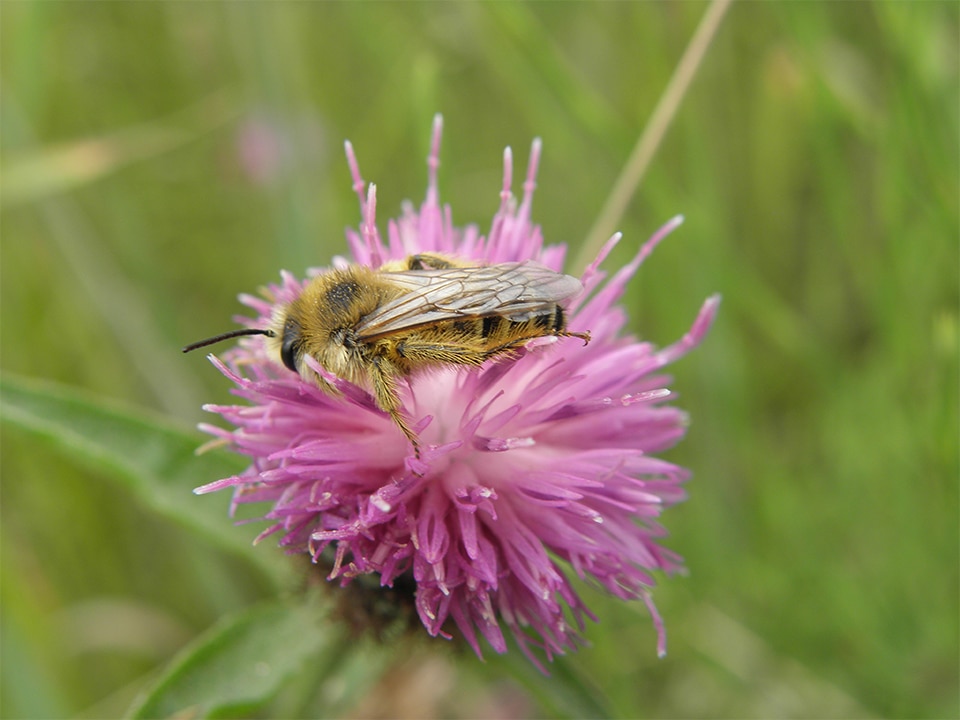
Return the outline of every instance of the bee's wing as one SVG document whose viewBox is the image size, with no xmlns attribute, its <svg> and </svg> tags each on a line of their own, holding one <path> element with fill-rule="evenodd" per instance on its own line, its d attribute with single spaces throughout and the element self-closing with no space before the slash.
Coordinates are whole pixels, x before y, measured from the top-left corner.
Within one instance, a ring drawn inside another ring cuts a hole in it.
<svg viewBox="0 0 960 720">
<path fill-rule="evenodd" d="M 384 273 L 385 280 L 409 292 L 385 304 L 362 319 L 356 328 L 360 341 L 402 332 L 416 327 L 449 320 L 494 315 L 502 315 L 513 321 L 522 321 L 581 291 L 583 286 L 576 278 L 559 273 L 537 263 L 529 261 L 476 267 L 462 267 L 404 271 Z"/>
</svg>

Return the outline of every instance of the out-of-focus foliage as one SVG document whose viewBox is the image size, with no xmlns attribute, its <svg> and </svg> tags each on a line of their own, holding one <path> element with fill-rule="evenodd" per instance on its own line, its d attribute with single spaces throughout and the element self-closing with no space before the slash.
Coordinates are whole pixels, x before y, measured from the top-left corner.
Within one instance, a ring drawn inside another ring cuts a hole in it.
<svg viewBox="0 0 960 720">
<path fill-rule="evenodd" d="M 691 576 L 664 581 L 656 597 L 670 634 L 670 656 L 660 662 L 644 610 L 585 590 L 602 623 L 587 629 L 592 646 L 558 662 L 556 682 L 573 672 L 612 714 L 625 717 L 957 716 L 958 708 L 958 128 L 958 5 L 950 2 L 822 3 L 745 3 L 732 7 L 621 227 L 627 239 L 606 264 L 615 268 L 659 223 L 681 211 L 688 221 L 645 265 L 628 298 L 635 331 L 662 345 L 682 334 L 705 295 L 723 292 L 720 320 L 703 347 L 677 367 L 675 384 L 693 419 L 688 439 L 669 457 L 695 470 L 688 502 L 664 518 Z M 534 135 L 545 141 L 534 211 L 548 241 L 570 243 L 575 255 L 706 7 L 697 3 L 7 3 L 0 8 L 2 364 L 4 371 L 51 380 L 164 414 L 187 430 L 203 417 L 200 404 L 228 400 L 226 381 L 199 356 L 180 356 L 182 344 L 232 327 L 237 294 L 344 252 L 343 228 L 359 220 L 341 146 L 352 140 L 365 178 L 376 183 L 382 221 L 424 194 L 430 118 L 445 115 L 441 188 L 457 223 L 487 224 L 498 204 L 503 145 L 522 159 Z M 255 528 L 230 528 L 222 495 L 222 528 L 204 534 L 170 518 L 95 463 L 81 462 L 62 439 L 12 421 L 3 424 L 0 714 L 6 717 L 117 716 L 177 650 L 225 615 L 276 594 L 276 585 L 252 570 L 280 552 L 264 542 L 244 561 L 215 537 L 253 538 Z M 362 715 L 525 716 L 562 712 L 546 685 L 510 681 L 516 659 L 450 657 L 442 640 L 417 645 L 408 661 L 378 671 L 374 690 L 336 712 Z M 275 715 L 317 714 L 323 704 L 311 669 L 270 707 Z"/>
</svg>

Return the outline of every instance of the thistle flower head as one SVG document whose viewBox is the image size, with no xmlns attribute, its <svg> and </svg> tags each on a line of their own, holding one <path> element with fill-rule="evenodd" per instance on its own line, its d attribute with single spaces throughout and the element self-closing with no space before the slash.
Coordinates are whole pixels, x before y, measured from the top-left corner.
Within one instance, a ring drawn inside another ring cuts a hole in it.
<svg viewBox="0 0 960 720">
<path fill-rule="evenodd" d="M 232 381 L 244 404 L 206 407 L 233 427 L 201 426 L 252 460 L 247 471 L 197 489 L 199 493 L 234 487 L 233 504 L 266 503 L 269 526 L 259 537 L 277 535 L 281 546 L 328 562 L 330 579 L 345 585 L 361 575 L 375 575 L 383 587 L 413 580 L 418 617 L 431 635 L 448 637 L 454 625 L 479 656 L 481 634 L 496 652 L 506 651 L 505 629 L 514 635 L 523 651 L 539 665 L 537 649 L 548 659 L 576 646 L 590 612 L 570 583 L 572 574 L 592 582 L 618 597 L 645 601 L 657 628 L 659 654 L 665 651 L 664 629 L 650 596 L 655 571 L 673 572 L 681 567 L 680 557 L 658 545 L 665 532 L 657 520 L 665 508 L 683 499 L 687 470 L 653 456 L 676 443 L 685 432 L 686 416 L 674 406 L 663 368 L 699 344 L 712 321 L 719 301 L 709 298 L 685 338 L 662 350 L 625 333 L 626 313 L 616 302 L 646 256 L 680 221 L 676 218 L 658 231 L 627 265 L 608 278 L 599 265 L 620 237 L 615 235 L 581 277 L 586 292 L 567 307 L 570 331 L 592 333 L 589 346 L 573 338 L 548 337 L 531 342 L 509 359 L 493 360 L 476 369 L 450 367 L 411 377 L 400 389 L 405 412 L 422 442 L 419 458 L 390 417 L 379 409 L 368 392 L 310 365 L 341 393 L 337 398 L 278 364 L 261 336 L 245 338 L 213 364 Z M 547 244 L 529 217 L 541 144 L 534 142 L 519 204 L 511 193 L 513 165 L 509 148 L 505 153 L 500 205 L 488 233 L 453 226 L 450 208 L 440 204 L 437 186 L 440 134 L 439 117 L 434 128 L 426 199 L 418 209 L 406 204 L 400 217 L 388 222 L 385 239 L 375 225 L 376 191 L 362 180 L 351 145 L 346 150 L 363 217 L 358 231 L 347 231 L 351 259 L 335 258 L 334 267 L 353 262 L 374 267 L 418 253 L 435 252 L 485 264 L 532 259 L 560 272 L 566 248 Z M 250 327 L 267 327 L 276 308 L 294 301 L 309 281 L 284 272 L 263 298 L 240 296 L 255 316 L 242 321 Z"/>
</svg>

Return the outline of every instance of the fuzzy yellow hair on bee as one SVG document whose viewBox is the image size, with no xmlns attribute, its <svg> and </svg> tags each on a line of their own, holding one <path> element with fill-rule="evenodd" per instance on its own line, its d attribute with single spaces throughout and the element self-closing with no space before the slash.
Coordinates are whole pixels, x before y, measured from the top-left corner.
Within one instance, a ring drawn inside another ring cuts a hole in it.
<svg viewBox="0 0 960 720">
<path fill-rule="evenodd" d="M 184 347 L 185 352 L 238 336 L 260 334 L 268 337 L 273 352 L 283 365 L 332 394 L 338 394 L 333 386 L 311 369 L 304 358 L 309 357 L 334 376 L 369 389 L 378 407 L 389 415 L 419 454 L 419 441 L 403 413 L 397 383 L 423 369 L 447 366 L 479 366 L 490 359 L 507 355 L 533 339 L 547 336 L 576 337 L 589 343 L 590 333 L 566 331 L 566 315 L 560 303 L 583 291 L 580 281 L 531 261 L 474 266 L 442 255 L 424 253 L 386 264 L 377 269 L 358 264 L 331 270 L 315 277 L 295 300 L 277 310 L 271 328 L 236 330 Z"/>
</svg>

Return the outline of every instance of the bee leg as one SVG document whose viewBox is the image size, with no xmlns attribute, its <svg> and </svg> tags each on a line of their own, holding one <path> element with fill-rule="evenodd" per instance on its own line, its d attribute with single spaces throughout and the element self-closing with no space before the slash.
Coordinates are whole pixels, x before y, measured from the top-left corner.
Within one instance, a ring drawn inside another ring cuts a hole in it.
<svg viewBox="0 0 960 720">
<path fill-rule="evenodd" d="M 407 420 L 401 412 L 387 410 L 395 424 L 396 424 L 413 446 L 415 457 L 420 460 L 420 445 L 418 437 L 409 426 Z"/>
<path fill-rule="evenodd" d="M 591 336 L 589 332 L 582 332 L 584 333 L 563 331 L 557 333 L 557 336 L 562 337 L 575 337 L 583 340 L 584 345 L 590 344 Z"/>
<path fill-rule="evenodd" d="M 380 357 L 376 357 L 372 359 L 373 372 L 371 374 L 374 398 L 378 407 L 389 415 L 413 446 L 415 457 L 420 459 L 420 448 L 419 439 L 410 427 L 407 418 L 401 413 L 401 404 L 397 390 L 396 377 L 399 373 L 390 362 Z"/>
<path fill-rule="evenodd" d="M 487 352 L 463 344 L 404 340 L 396 345 L 396 353 L 415 366 L 423 364 L 433 365 L 444 364 L 479 366 L 487 359 Z"/>
<path fill-rule="evenodd" d="M 581 339 L 586 346 L 592 338 L 589 332 L 571 332 L 566 329 L 566 313 L 560 305 L 556 305 L 551 313 L 547 315 L 542 315 L 537 318 L 537 324 L 541 326 L 546 326 L 556 337 L 575 337 Z"/>
<path fill-rule="evenodd" d="M 337 387 L 320 375 L 308 369 L 310 374 L 306 376 L 301 375 L 307 382 L 313 382 L 318 385 L 323 392 L 333 397 L 340 398 L 343 394 Z"/>
</svg>

